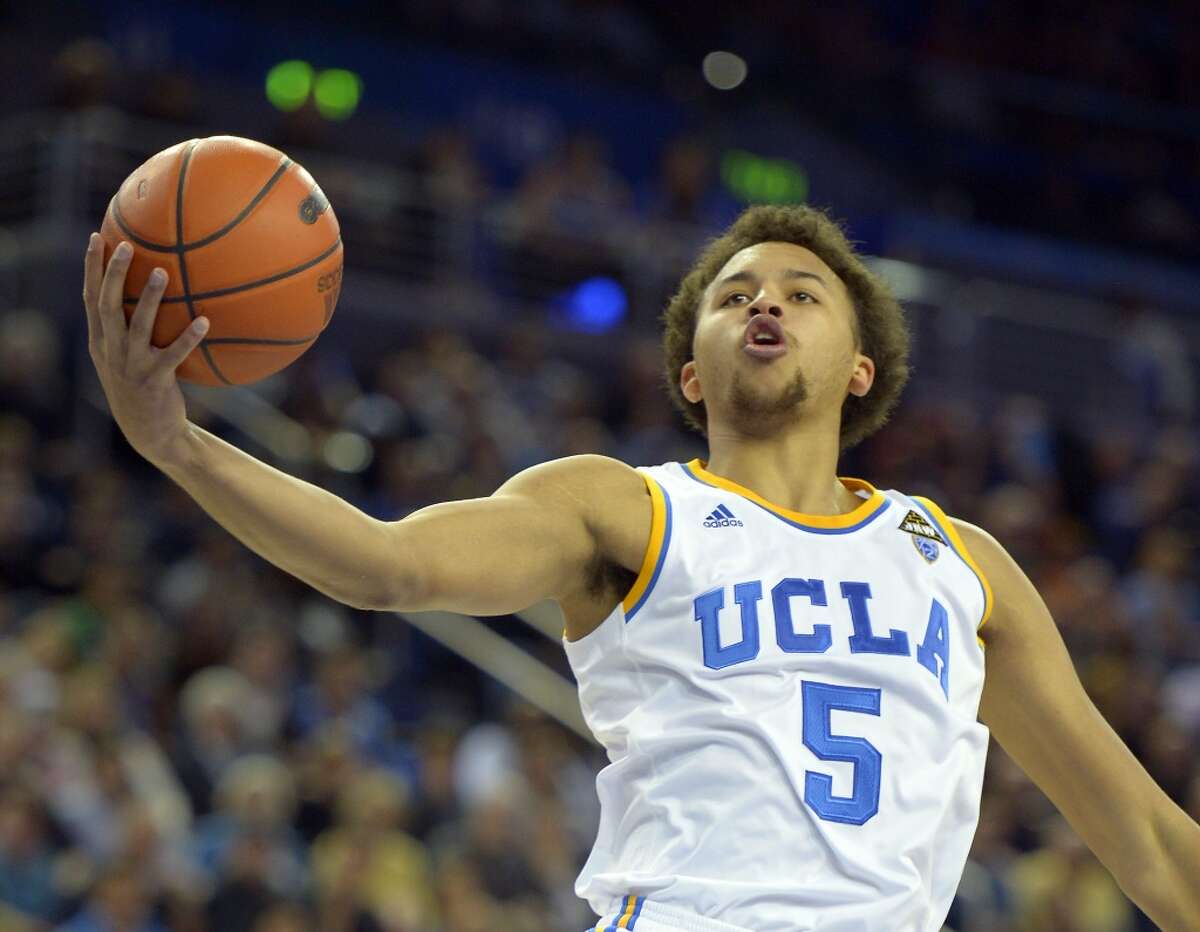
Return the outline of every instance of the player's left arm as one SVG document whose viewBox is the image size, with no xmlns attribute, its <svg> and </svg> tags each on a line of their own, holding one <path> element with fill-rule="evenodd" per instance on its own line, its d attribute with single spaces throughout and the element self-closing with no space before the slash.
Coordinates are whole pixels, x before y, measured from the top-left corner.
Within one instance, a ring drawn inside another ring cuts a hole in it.
<svg viewBox="0 0 1200 932">
<path fill-rule="evenodd" d="M 980 633 L 986 645 L 986 675 L 979 715 L 1005 750 L 1048 797 L 1110 872 L 1128 896 L 1165 931 L 1200 930 L 1200 827 L 1164 793 L 1105 720 L 1082 687 L 1064 643 L 1044 601 L 1019 565 L 989 533 L 966 522 L 950 519 L 993 590 L 993 611 Z"/>
</svg>

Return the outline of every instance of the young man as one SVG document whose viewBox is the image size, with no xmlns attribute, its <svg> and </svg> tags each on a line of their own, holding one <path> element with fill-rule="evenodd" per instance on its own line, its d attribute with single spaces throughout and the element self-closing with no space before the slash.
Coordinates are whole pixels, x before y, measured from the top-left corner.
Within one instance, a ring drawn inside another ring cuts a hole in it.
<svg viewBox="0 0 1200 932">
<path fill-rule="evenodd" d="M 91 351 L 115 418 L 130 442 L 247 546 L 331 597 L 363 609 L 504 614 L 555 597 L 566 615 L 565 648 L 578 679 L 585 717 L 613 761 L 597 778 L 602 813 L 598 840 L 575 888 L 602 917 L 595 929 L 712 932 L 928 932 L 939 928 L 953 899 L 975 827 L 989 730 L 1053 801 L 1134 901 L 1166 930 L 1200 930 L 1200 828 L 1160 790 L 1087 699 L 1043 600 L 1017 565 L 986 531 L 949 517 L 933 502 L 836 475 L 838 455 L 883 425 L 907 379 L 908 334 L 898 303 L 860 261 L 835 223 L 810 208 L 756 207 L 705 248 L 664 313 L 667 365 L 675 400 L 709 440 L 711 459 L 639 469 L 601 456 L 574 456 L 528 468 L 485 499 L 436 504 L 391 524 L 374 520 L 322 490 L 268 467 L 188 422 L 173 371 L 203 336 L 191 329 L 160 351 L 148 339 L 162 286 L 146 289 L 127 328 L 120 305 L 128 254 L 119 249 L 105 273 L 97 237 L 89 245 L 84 278 Z"/>
</svg>

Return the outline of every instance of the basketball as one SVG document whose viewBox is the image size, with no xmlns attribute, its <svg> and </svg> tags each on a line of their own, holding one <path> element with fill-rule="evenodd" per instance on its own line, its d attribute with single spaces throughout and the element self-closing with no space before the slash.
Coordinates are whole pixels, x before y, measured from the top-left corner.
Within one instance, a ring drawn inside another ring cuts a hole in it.
<svg viewBox="0 0 1200 932">
<path fill-rule="evenodd" d="M 279 371 L 303 354 L 328 324 L 337 302 L 342 278 L 343 250 L 338 222 L 328 200 L 309 173 L 279 150 L 253 140 L 229 135 L 184 141 L 153 156 L 127 177 L 111 200 L 101 228 L 106 262 L 122 239 L 135 249 L 126 281 L 124 309 L 128 320 L 153 268 L 163 267 L 169 277 L 153 330 L 152 343 L 159 348 L 170 344 L 196 317 L 206 316 L 211 324 L 203 341 L 177 369 L 178 378 L 206 385 L 249 384 Z"/>
</svg>

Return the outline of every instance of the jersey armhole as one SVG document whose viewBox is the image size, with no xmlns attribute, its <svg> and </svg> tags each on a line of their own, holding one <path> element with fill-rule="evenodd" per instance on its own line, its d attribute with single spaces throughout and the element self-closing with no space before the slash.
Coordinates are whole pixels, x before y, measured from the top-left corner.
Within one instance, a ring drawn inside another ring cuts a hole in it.
<svg viewBox="0 0 1200 932">
<path fill-rule="evenodd" d="M 919 496 L 911 496 L 913 500 L 924 505 L 930 518 L 948 539 L 952 547 L 975 574 L 980 582 L 984 596 L 984 609 L 982 617 L 977 626 L 977 633 L 991 616 L 994 601 L 992 590 L 984 573 L 972 556 L 953 524 L 943 510 L 930 499 Z M 976 634 L 981 647 L 986 647 L 985 642 Z"/>
<path fill-rule="evenodd" d="M 669 496 L 663 487 L 645 471 L 638 470 L 645 482 L 651 498 L 652 514 L 652 524 L 647 546 L 639 572 L 632 586 L 622 602 L 626 622 L 630 621 L 646 601 L 661 573 L 670 540 L 671 530 L 671 504 Z"/>
</svg>

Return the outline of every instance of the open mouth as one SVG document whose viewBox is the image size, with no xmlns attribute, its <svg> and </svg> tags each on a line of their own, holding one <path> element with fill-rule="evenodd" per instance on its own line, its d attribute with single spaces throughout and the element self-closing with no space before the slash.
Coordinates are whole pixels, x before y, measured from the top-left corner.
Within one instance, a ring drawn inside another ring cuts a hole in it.
<svg viewBox="0 0 1200 932">
<path fill-rule="evenodd" d="M 748 354 L 760 358 L 775 358 L 787 352 L 786 338 L 782 326 L 773 316 L 758 314 L 750 321 L 745 329 L 743 350 Z"/>
</svg>

